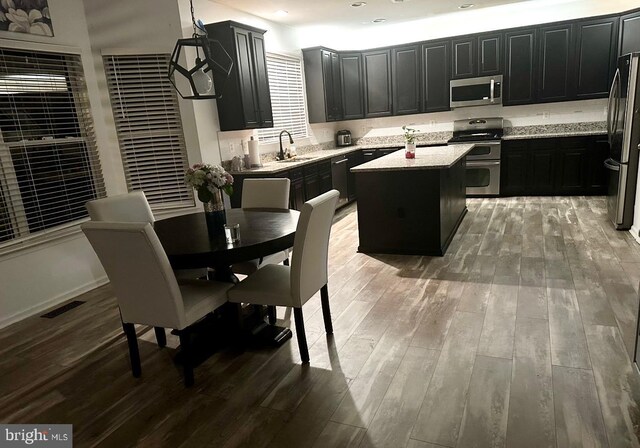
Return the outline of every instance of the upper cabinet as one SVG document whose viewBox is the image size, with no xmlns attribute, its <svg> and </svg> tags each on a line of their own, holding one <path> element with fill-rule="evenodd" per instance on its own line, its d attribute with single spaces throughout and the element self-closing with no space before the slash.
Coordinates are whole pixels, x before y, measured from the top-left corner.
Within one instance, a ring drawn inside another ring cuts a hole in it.
<svg viewBox="0 0 640 448">
<path fill-rule="evenodd" d="M 505 33 L 505 89 L 504 104 L 508 105 L 525 104 L 535 102 L 535 81 L 536 53 L 535 49 L 536 39 L 536 29 L 526 29 L 523 30 Z"/>
<path fill-rule="evenodd" d="M 510 29 L 354 52 L 338 52 L 323 48 L 303 49 L 309 118 L 311 123 L 349 119 L 368 118 L 450 110 L 450 80 L 455 79 L 503 75 L 503 106 L 600 98 L 607 98 L 617 63 L 617 55 L 640 50 L 640 9 L 623 15 L 612 15 Z M 259 111 L 247 121 L 260 122 Z M 247 51 L 256 51 L 253 43 Z"/>
<path fill-rule="evenodd" d="M 478 69 L 477 76 L 489 76 L 503 73 L 503 37 L 501 33 L 491 33 L 478 36 L 477 40 L 478 54 Z"/>
<path fill-rule="evenodd" d="M 427 112 L 446 111 L 450 109 L 450 87 L 449 89 L 450 75 L 451 45 L 450 41 L 441 41 L 437 42 L 432 42 L 422 45 L 422 68 L 423 78 L 422 82 L 423 102 L 423 111 Z"/>
<path fill-rule="evenodd" d="M 456 79 L 501 74 L 503 70 L 502 57 L 502 33 L 490 33 L 477 36 L 467 37 L 452 40 L 452 58 L 451 65 L 452 69 L 451 78 Z"/>
<path fill-rule="evenodd" d="M 454 39 L 452 42 L 452 78 L 455 79 L 472 77 L 477 76 L 477 39 L 474 37 L 470 38 Z"/>
<path fill-rule="evenodd" d="M 316 123 L 343 119 L 342 110 L 342 95 L 340 65 L 340 58 L 337 52 L 322 48 L 303 50 L 304 67 L 307 98 L 307 106 L 310 123 Z"/>
<path fill-rule="evenodd" d="M 363 79 L 362 78 L 362 57 L 361 53 L 342 53 L 340 56 L 340 64 L 342 91 L 342 110 L 344 119 L 356 119 L 364 117 Z"/>
<path fill-rule="evenodd" d="M 393 110 L 394 115 L 412 114 L 420 112 L 420 47 L 416 45 L 395 48 L 391 50 L 392 62 L 392 78 Z"/>
<path fill-rule="evenodd" d="M 537 100 L 541 102 L 566 100 L 570 98 L 572 93 L 570 84 L 572 80 L 570 76 L 573 72 L 573 33 L 571 24 L 542 27 L 539 31 L 539 67 Z"/>
<path fill-rule="evenodd" d="M 363 67 L 365 91 L 365 118 L 371 118 L 392 115 L 391 63 L 391 54 L 390 50 L 377 50 L 375 51 L 363 52 Z"/>
<path fill-rule="evenodd" d="M 618 18 L 607 18 L 577 22 L 575 26 L 576 47 L 574 67 L 575 71 L 574 80 L 576 99 L 582 99 L 607 97 L 615 71 L 617 51 L 618 23 Z"/>
<path fill-rule="evenodd" d="M 640 11 L 635 11 L 634 13 L 628 14 L 621 17 L 620 22 L 620 34 L 619 55 L 640 51 Z"/>
<path fill-rule="evenodd" d="M 234 63 L 229 79 L 225 81 L 218 73 L 214 71 L 214 81 L 216 90 L 224 88 L 222 97 L 216 100 L 221 131 L 249 129 L 267 127 L 273 127 L 273 118 L 266 63 L 266 56 L 264 44 L 264 35 L 265 31 L 232 21 L 225 21 L 206 25 L 206 29 L 210 37 L 219 41 L 229 53 Z"/>
</svg>

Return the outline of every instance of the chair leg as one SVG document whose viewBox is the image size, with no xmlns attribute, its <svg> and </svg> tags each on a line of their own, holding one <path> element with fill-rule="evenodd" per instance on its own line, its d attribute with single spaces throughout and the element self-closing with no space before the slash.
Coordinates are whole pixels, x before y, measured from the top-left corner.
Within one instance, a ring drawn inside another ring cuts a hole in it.
<svg viewBox="0 0 640 448">
<path fill-rule="evenodd" d="M 184 382 L 186 387 L 191 387 L 194 383 L 193 360 L 191 351 L 191 337 L 189 329 L 185 329 L 179 332 L 180 345 L 181 349 L 183 366 L 184 376 Z"/>
<path fill-rule="evenodd" d="M 274 325 L 276 324 L 277 317 L 276 314 L 276 307 L 271 305 L 270 305 L 268 306 L 267 307 L 267 312 L 268 320 L 269 324 Z"/>
<path fill-rule="evenodd" d="M 321 295 L 321 300 L 325 329 L 327 334 L 333 334 L 333 329 L 330 310 L 329 301 L 328 288 L 326 284 L 320 289 Z"/>
<path fill-rule="evenodd" d="M 160 348 L 162 348 L 166 347 L 166 342 L 167 344 L 165 329 L 162 327 L 154 327 L 157 343 Z"/>
<path fill-rule="evenodd" d="M 123 323 L 122 324 L 124 332 L 127 338 L 128 346 L 129 350 L 132 373 L 134 377 L 139 378 L 141 375 L 141 365 L 138 345 L 137 340 L 136 332 L 134 324 L 130 323 Z"/>
<path fill-rule="evenodd" d="M 310 358 L 309 359 L 309 354 L 304 325 L 302 310 L 301 308 L 294 308 L 294 315 L 296 331 L 301 359 L 303 363 L 308 363 Z"/>
</svg>

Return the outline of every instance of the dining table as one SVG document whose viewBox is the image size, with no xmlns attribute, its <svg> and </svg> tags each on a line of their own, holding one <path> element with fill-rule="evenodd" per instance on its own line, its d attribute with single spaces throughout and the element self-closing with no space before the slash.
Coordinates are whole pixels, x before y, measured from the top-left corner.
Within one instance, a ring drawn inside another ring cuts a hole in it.
<svg viewBox="0 0 640 448">
<path fill-rule="evenodd" d="M 232 264 L 252 260 L 260 260 L 264 257 L 293 247 L 296 229 L 300 213 L 296 210 L 235 208 L 226 210 L 224 214 L 227 225 L 239 224 L 239 241 L 227 243 L 223 228 L 212 229 L 212 223 L 209 216 L 204 212 L 181 215 L 159 220 L 154 223 L 154 229 L 174 270 L 205 268 L 210 268 L 210 279 L 235 283 L 239 281 L 232 269 Z M 265 322 L 262 307 L 255 307 L 253 313 L 242 318 L 243 333 L 250 339 L 252 344 L 279 346 L 293 336 L 290 329 Z M 242 315 L 242 307 L 234 311 Z"/>
</svg>

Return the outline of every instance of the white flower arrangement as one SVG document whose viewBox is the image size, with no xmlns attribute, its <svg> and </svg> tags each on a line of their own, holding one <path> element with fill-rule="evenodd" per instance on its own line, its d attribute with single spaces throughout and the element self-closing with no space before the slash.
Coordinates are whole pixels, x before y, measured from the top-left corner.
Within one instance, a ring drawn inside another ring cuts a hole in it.
<svg viewBox="0 0 640 448">
<path fill-rule="evenodd" d="M 404 136 L 405 142 L 410 144 L 415 143 L 416 135 L 415 135 L 418 130 L 410 128 L 405 125 L 402 128 L 404 132 Z"/>
<path fill-rule="evenodd" d="M 198 199 L 204 203 L 211 201 L 217 190 L 221 190 L 230 196 L 233 192 L 233 184 L 234 178 L 219 165 L 201 164 L 195 164 L 185 172 L 185 182 L 197 191 Z"/>
</svg>

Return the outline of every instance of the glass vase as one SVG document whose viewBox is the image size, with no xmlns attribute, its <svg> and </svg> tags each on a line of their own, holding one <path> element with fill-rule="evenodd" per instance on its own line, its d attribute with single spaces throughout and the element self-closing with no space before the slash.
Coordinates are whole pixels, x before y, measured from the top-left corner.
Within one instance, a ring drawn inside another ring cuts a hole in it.
<svg viewBox="0 0 640 448">
<path fill-rule="evenodd" d="M 216 237 L 224 234 L 224 226 L 226 223 L 226 216 L 224 203 L 221 190 L 217 189 L 213 194 L 213 198 L 209 201 L 203 203 L 208 232 L 210 237 Z"/>
</svg>

